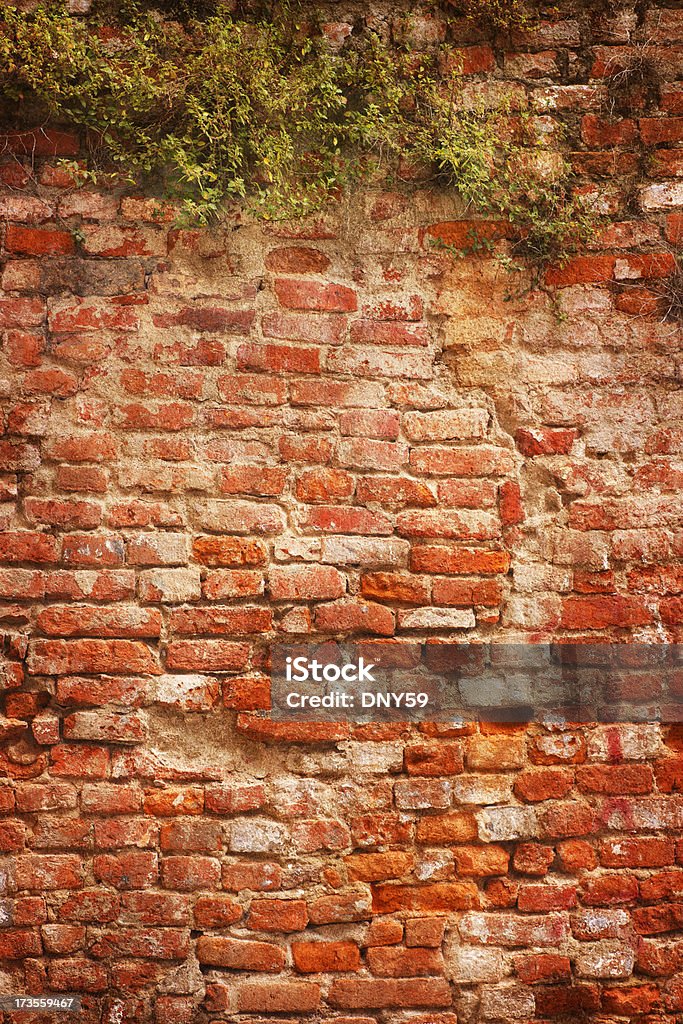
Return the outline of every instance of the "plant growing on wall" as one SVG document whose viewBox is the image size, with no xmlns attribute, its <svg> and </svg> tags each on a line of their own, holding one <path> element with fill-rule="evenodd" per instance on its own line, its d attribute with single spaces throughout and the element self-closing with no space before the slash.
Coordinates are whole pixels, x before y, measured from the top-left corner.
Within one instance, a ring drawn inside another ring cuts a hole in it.
<svg viewBox="0 0 683 1024">
<path fill-rule="evenodd" d="M 573 195 L 568 170 L 561 162 L 553 175 L 538 173 L 538 140 L 528 126 L 518 141 L 511 141 L 510 112 L 505 103 L 494 111 L 465 106 L 457 64 L 441 52 L 417 53 L 404 46 L 389 45 L 371 30 L 354 34 L 342 49 L 333 50 L 312 23 L 301 27 L 295 17 L 236 16 L 230 6 L 217 3 L 200 16 L 174 20 L 158 11 L 119 8 L 117 21 L 74 18 L 59 5 L 41 4 L 29 13 L 7 6 L 0 21 L 0 82 L 5 98 L 28 102 L 46 119 L 71 123 L 87 131 L 90 175 L 115 172 L 125 181 L 152 180 L 165 194 L 180 201 L 186 217 L 205 222 L 218 215 L 227 200 L 241 200 L 255 216 L 270 218 L 301 216 L 319 208 L 331 195 L 381 168 L 384 176 L 394 173 L 400 157 L 424 164 L 434 180 L 453 188 L 471 210 L 510 222 L 517 252 L 540 264 L 564 259 L 590 232 L 591 218 L 582 201 Z"/>
</svg>

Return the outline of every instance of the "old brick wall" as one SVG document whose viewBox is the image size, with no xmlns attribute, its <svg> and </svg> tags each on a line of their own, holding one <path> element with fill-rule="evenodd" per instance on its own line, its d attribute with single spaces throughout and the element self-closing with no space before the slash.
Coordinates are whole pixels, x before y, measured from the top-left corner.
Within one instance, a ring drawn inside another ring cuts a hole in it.
<svg viewBox="0 0 683 1024">
<path fill-rule="evenodd" d="M 548 276 L 554 287 L 507 300 L 510 281 L 494 259 L 453 255 L 432 243 L 466 244 L 469 216 L 446 194 L 426 188 L 367 189 L 306 225 L 258 227 L 236 216 L 212 231 L 177 230 L 171 212 L 152 199 L 75 188 L 55 157 L 78 153 L 78 141 L 65 130 L 9 135 L 2 165 L 2 389 L 0 585 L 6 666 L 0 759 L 0 992 L 81 992 L 84 1022 L 334 1021 L 338 1024 L 443 1024 L 534 1019 L 678 1021 L 683 1011 L 683 733 L 660 725 L 569 727 L 275 725 L 263 717 L 269 690 L 263 651 L 271 639 L 356 634 L 399 649 L 404 640 L 595 638 L 681 640 L 683 429 L 680 328 L 658 315 L 658 295 L 681 230 L 682 11 L 623 9 L 603 17 L 561 13 L 493 49 L 477 27 L 457 21 L 448 30 L 479 95 L 513 83 L 549 128 L 565 123 L 575 166 L 614 220 L 588 252 Z M 644 52 L 660 72 L 659 96 L 629 93 L 630 112 L 614 114 L 604 77 Z M 447 33 L 438 18 L 415 19 L 410 30 L 427 42 Z"/>
</svg>

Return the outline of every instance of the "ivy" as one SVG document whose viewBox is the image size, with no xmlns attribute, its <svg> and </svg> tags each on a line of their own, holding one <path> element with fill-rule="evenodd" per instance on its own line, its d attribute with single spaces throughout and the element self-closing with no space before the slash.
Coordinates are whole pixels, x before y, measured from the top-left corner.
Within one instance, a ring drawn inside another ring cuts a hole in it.
<svg viewBox="0 0 683 1024">
<path fill-rule="evenodd" d="M 220 215 L 227 201 L 238 200 L 255 216 L 268 219 L 302 216 L 321 208 L 330 197 L 370 177 L 396 177 L 400 160 L 425 166 L 432 181 L 453 189 L 471 211 L 501 219 L 511 224 L 512 255 L 531 258 L 537 266 L 564 259 L 591 235 L 593 216 L 575 192 L 568 168 L 561 161 L 549 177 L 536 159 L 545 152 L 528 116 L 513 116 L 505 101 L 495 110 L 467 107 L 457 66 L 446 52 L 419 53 L 384 41 L 373 31 L 355 32 L 341 50 L 329 47 L 322 32 L 298 22 L 294 10 L 237 16 L 230 5 L 209 3 L 201 17 L 139 8 L 130 0 L 100 21 L 70 16 L 60 3 L 42 3 L 29 13 L 7 5 L 0 19 L 0 87 L 5 98 L 37 108 L 46 119 L 86 128 L 90 148 L 88 174 L 95 177 L 114 172 L 123 182 L 145 182 L 181 204 L 185 218 L 204 223 Z M 509 127 L 516 120 L 518 137 Z"/>
</svg>

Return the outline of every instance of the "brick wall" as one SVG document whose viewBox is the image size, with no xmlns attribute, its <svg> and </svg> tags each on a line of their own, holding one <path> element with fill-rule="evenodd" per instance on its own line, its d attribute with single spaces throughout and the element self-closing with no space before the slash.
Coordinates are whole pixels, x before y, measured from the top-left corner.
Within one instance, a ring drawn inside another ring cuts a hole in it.
<svg viewBox="0 0 683 1024">
<path fill-rule="evenodd" d="M 0 759 L 0 992 L 81 992 L 84 1022 L 334 1021 L 338 1024 L 447 1024 L 509 1020 L 638 1020 L 673 1024 L 683 1012 L 683 733 L 676 727 L 619 725 L 587 727 L 276 725 L 263 716 L 270 693 L 263 652 L 269 640 L 354 634 L 400 650 L 405 640 L 595 638 L 681 641 L 683 419 L 680 328 L 661 319 L 660 291 L 681 229 L 682 12 L 625 8 L 607 18 L 567 14 L 492 48 L 475 26 L 457 21 L 449 30 L 480 95 L 507 80 L 526 94 L 548 128 L 565 123 L 575 165 L 613 218 L 590 251 L 550 273 L 547 288 L 507 299 L 511 281 L 492 258 L 454 257 L 433 243 L 466 244 L 469 217 L 448 195 L 425 188 L 368 189 L 305 224 L 259 228 L 236 215 L 212 231 L 177 230 L 171 212 L 152 199 L 75 188 L 55 157 L 77 154 L 79 142 L 66 130 L 11 134 L 2 165 L 2 389 L 0 585 L 6 666 Z M 605 75 L 644 52 L 661 73 L 658 99 L 634 91 L 624 116 L 609 116 Z M 427 41 L 445 33 L 438 20 L 417 17 L 410 31 Z"/>
</svg>

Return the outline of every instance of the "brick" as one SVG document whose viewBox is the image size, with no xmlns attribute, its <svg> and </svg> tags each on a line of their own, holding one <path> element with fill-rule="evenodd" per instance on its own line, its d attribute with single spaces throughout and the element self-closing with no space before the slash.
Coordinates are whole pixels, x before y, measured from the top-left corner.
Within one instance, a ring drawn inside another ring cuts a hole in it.
<svg viewBox="0 0 683 1024">
<path fill-rule="evenodd" d="M 408 873 L 413 866 L 414 858 L 410 854 L 398 852 L 384 853 L 356 854 L 345 859 L 349 881 L 380 881 L 390 878 L 399 878 Z"/>
<path fill-rule="evenodd" d="M 507 874 L 509 855 L 504 848 L 495 845 L 481 846 L 462 846 L 453 848 L 453 855 L 458 877 L 483 877 Z"/>
<path fill-rule="evenodd" d="M 238 671 L 246 666 L 249 654 L 249 645 L 242 643 L 218 639 L 202 640 L 174 640 L 168 644 L 166 660 L 167 667 L 176 670 L 187 670 L 204 672 L 223 671 Z"/>
<path fill-rule="evenodd" d="M 28 661 L 29 671 L 33 674 L 62 674 L 122 672 L 140 672 L 144 674 L 158 674 L 160 670 L 156 660 L 146 645 L 138 641 L 86 639 L 82 640 L 36 640 L 31 647 Z"/>
<path fill-rule="evenodd" d="M 525 752 L 525 744 L 524 737 L 512 737 L 504 736 L 472 736 L 467 742 L 465 759 L 468 768 L 480 771 L 513 769 L 521 767 Z"/>
<path fill-rule="evenodd" d="M 487 549 L 453 548 L 429 545 L 414 546 L 411 553 L 411 570 L 418 572 L 475 574 L 491 574 L 506 573 L 510 565 L 510 557 L 507 552 Z"/>
<path fill-rule="evenodd" d="M 316 313 L 312 314 L 300 313 L 288 313 L 279 312 L 264 315 L 261 322 L 263 337 L 321 344 L 337 345 L 342 341 L 346 328 L 345 318 L 341 316 L 327 316 Z"/>
<path fill-rule="evenodd" d="M 311 982 L 287 981 L 279 981 L 267 984 L 254 982 L 241 984 L 238 990 L 237 1005 L 240 1012 L 249 1011 L 276 1012 L 311 1012 L 320 1005 L 320 985 Z"/>
<path fill-rule="evenodd" d="M 159 873 L 157 853 L 150 851 L 138 851 L 130 850 L 115 855 L 109 854 L 95 856 L 93 860 L 93 872 L 96 880 L 101 881 L 116 888 L 127 889 L 135 889 L 146 888 L 157 883 Z"/>
<path fill-rule="evenodd" d="M 362 891 L 353 891 L 347 894 L 341 892 L 330 896 L 322 896 L 312 901 L 308 908 L 310 923 L 314 925 L 320 925 L 367 920 L 373 916 L 368 893 L 364 888 Z"/>
<path fill-rule="evenodd" d="M 511 947 L 546 946 L 556 946 L 568 936 L 569 930 L 566 913 L 552 913 L 541 916 L 528 916 L 522 917 L 509 914 L 493 914 L 471 912 L 462 916 L 459 925 L 460 935 L 465 941 L 480 944 Z"/>
<path fill-rule="evenodd" d="M 378 913 L 391 913 L 398 910 L 433 911 L 467 910 L 477 906 L 479 902 L 477 887 L 471 882 L 436 882 L 422 886 L 392 884 L 392 883 L 373 885 L 373 910 Z"/>
<path fill-rule="evenodd" d="M 345 593 L 345 580 L 342 574 L 330 566 L 288 566 L 280 568 L 271 568 L 269 576 L 269 591 L 273 600 L 321 600 L 339 598 Z"/>
<path fill-rule="evenodd" d="M 514 784 L 514 789 L 517 796 L 528 802 L 538 802 L 550 799 L 560 799 L 570 791 L 574 783 L 573 772 L 560 768 L 549 768 L 545 769 L 533 769 L 519 773 Z"/>
<path fill-rule="evenodd" d="M 178 635 L 209 634 L 224 634 L 247 635 L 268 631 L 272 621 L 272 613 L 269 609 L 256 607 L 246 607 L 236 608 L 215 606 L 208 608 L 184 609 L 175 609 L 171 612 L 170 625 L 171 632 Z"/>
<path fill-rule="evenodd" d="M 368 344 L 385 345 L 391 347 L 398 346 L 425 347 L 430 344 L 431 336 L 428 327 L 423 324 L 417 324 L 367 319 L 359 319 L 352 323 L 350 329 L 350 342 L 362 345 Z"/>
<path fill-rule="evenodd" d="M 54 854 L 44 855 L 32 854 L 18 857 L 15 863 L 15 879 L 18 890 L 36 890 L 75 889 L 80 888 L 83 882 L 82 866 L 79 856 L 70 854 Z"/>
<path fill-rule="evenodd" d="M 134 607 L 103 608 L 81 605 L 75 607 L 54 605 L 38 615 L 38 625 L 43 632 L 55 636 L 144 637 L 159 637 L 161 628 L 161 619 L 158 612 Z"/>
<path fill-rule="evenodd" d="M 108 976 L 106 968 L 90 960 L 75 958 L 57 959 L 48 962 L 47 977 L 49 989 L 58 992 L 78 992 L 97 993 L 106 991 L 108 984 Z"/>
<path fill-rule="evenodd" d="M 585 906 L 611 906 L 634 903 L 638 897 L 638 886 L 636 878 L 632 875 L 611 873 L 594 878 L 587 879 L 583 884 L 581 899 Z"/>
<path fill-rule="evenodd" d="M 253 900 L 248 917 L 248 926 L 253 930 L 280 932 L 302 931 L 308 922 L 308 914 L 305 902 L 298 900 Z"/>
<path fill-rule="evenodd" d="M 197 945 L 197 956 L 200 963 L 233 969 L 261 972 L 277 972 L 285 966 L 285 952 L 280 946 L 270 943 L 205 936 L 200 936 Z"/>
<path fill-rule="evenodd" d="M 274 289 L 280 304 L 286 308 L 293 309 L 333 312 L 349 312 L 357 309 L 357 295 L 352 289 L 340 284 L 332 284 L 322 285 L 315 282 L 304 281 L 283 278 L 274 280 Z"/>
<path fill-rule="evenodd" d="M 429 583 L 423 579 L 407 574 L 384 572 L 364 573 L 361 578 L 361 592 L 364 597 L 374 600 L 405 603 L 418 605 L 428 603 L 430 599 L 430 592 Z"/>
<path fill-rule="evenodd" d="M 43 229 L 23 227 L 15 224 L 8 224 L 6 231 L 4 245 L 8 252 L 24 255 L 50 256 L 55 255 L 71 255 L 75 250 L 75 244 L 74 239 L 70 232 L 52 229 Z"/>
<path fill-rule="evenodd" d="M 360 968 L 360 957 L 358 948 L 353 942 L 347 941 L 337 942 L 292 942 L 292 953 L 295 969 L 300 973 L 308 973 L 333 972 L 337 973 L 355 971 Z"/>
<path fill-rule="evenodd" d="M 165 888 L 182 891 L 189 891 L 218 888 L 220 880 L 220 864 L 218 860 L 210 857 L 183 855 L 163 857 L 161 868 L 162 883 Z"/>
<path fill-rule="evenodd" d="M 405 949 L 389 947 L 369 948 L 366 955 L 368 966 L 372 973 L 381 977 L 417 977 L 427 975 L 437 975 L 443 972 L 443 960 L 440 953 L 432 949 Z"/>
<path fill-rule="evenodd" d="M 432 742 L 434 743 L 411 744 L 405 748 L 405 766 L 408 774 L 434 776 L 455 775 L 463 770 L 463 755 L 461 743 L 453 742 Z"/>
<path fill-rule="evenodd" d="M 424 1006 L 444 1007 L 451 1005 L 451 993 L 447 982 L 439 978 L 422 979 L 334 979 L 327 999 L 332 1006 L 344 1009 L 385 1008 L 408 1008 Z"/>
<path fill-rule="evenodd" d="M 220 894 L 199 896 L 194 905 L 194 917 L 195 925 L 201 928 L 212 929 L 223 928 L 240 920 L 243 914 L 243 909 L 237 901 L 231 897 Z"/>
</svg>

